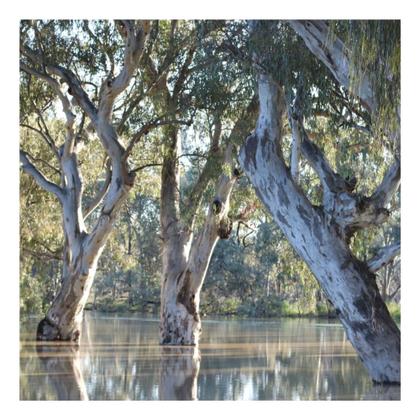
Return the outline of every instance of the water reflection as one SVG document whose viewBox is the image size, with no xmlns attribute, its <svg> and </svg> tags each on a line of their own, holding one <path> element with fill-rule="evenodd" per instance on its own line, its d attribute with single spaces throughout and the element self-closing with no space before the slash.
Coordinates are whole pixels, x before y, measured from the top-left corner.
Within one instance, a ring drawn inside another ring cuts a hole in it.
<svg viewBox="0 0 420 420">
<path fill-rule="evenodd" d="M 399 387 L 374 387 L 348 341 L 342 328 L 336 324 L 320 323 L 312 320 L 238 321 L 204 321 L 200 350 L 193 347 L 162 347 L 158 345 L 158 320 L 136 316 L 114 316 L 94 314 L 87 315 L 79 351 L 64 346 L 50 345 L 39 351 L 32 340 L 35 322 L 23 325 L 21 336 L 21 399 L 84 399 L 119 400 L 125 399 L 146 400 L 218 400 L 257 399 L 261 400 L 400 399 Z"/>
<path fill-rule="evenodd" d="M 48 373 L 46 376 L 50 385 L 56 393 L 56 399 L 61 400 L 88 400 L 88 396 L 80 365 L 80 353 L 78 347 L 71 345 L 53 345 L 37 344 L 36 347 L 37 354 L 44 372 Z"/>
<path fill-rule="evenodd" d="M 159 400 L 197 400 L 197 380 L 200 367 L 200 353 L 197 347 L 184 347 L 163 347 L 160 364 Z"/>
</svg>

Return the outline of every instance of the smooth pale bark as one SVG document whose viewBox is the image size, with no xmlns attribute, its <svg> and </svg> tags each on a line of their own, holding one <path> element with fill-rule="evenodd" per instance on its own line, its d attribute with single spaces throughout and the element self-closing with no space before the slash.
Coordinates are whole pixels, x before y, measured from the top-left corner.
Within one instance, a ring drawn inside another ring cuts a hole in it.
<svg viewBox="0 0 420 420">
<path fill-rule="evenodd" d="M 118 95 L 127 88 L 139 62 L 149 30 L 149 21 L 122 21 L 118 24 L 124 28 L 125 39 L 124 64 L 120 72 L 115 78 L 110 75 L 102 82 L 98 109 L 91 101 L 75 75 L 69 70 L 51 63 L 46 64 L 42 55 L 37 55 L 27 47 L 21 47 L 22 54 L 33 64 L 40 65 L 45 69 L 44 74 L 22 62 L 21 69 L 49 84 L 60 100 L 66 118 L 65 141 L 58 154 L 61 170 L 61 186 L 56 185 L 47 180 L 34 166 L 24 152 L 20 153 L 22 169 L 34 177 L 39 185 L 57 196 L 61 203 L 64 238 L 64 249 L 61 287 L 45 317 L 38 325 L 37 340 L 61 340 L 79 342 L 80 338 L 84 307 L 87 301 L 95 274 L 97 264 L 121 207 L 134 183 L 135 174 L 129 170 L 127 163 L 128 155 L 118 136 L 111 119 L 114 102 Z M 83 144 L 78 142 L 74 128 L 75 118 L 72 107 L 76 103 L 88 117 L 108 157 L 107 177 L 103 187 L 89 205 L 83 215 L 83 182 L 78 163 L 78 154 Z M 87 231 L 84 221 L 101 202 L 102 207 L 97 221 L 91 231 Z M 72 101 L 63 91 L 60 82 L 68 85 L 68 93 L 74 97 Z M 59 84 L 55 77 L 61 78 Z"/>
<path fill-rule="evenodd" d="M 206 163 L 190 193 L 182 203 L 180 196 L 180 176 L 178 164 L 181 146 L 177 126 L 166 126 L 165 154 L 162 168 L 161 183 L 160 217 L 162 241 L 162 275 L 160 325 L 160 344 L 165 345 L 197 345 L 201 332 L 201 322 L 199 314 L 200 293 L 214 248 L 219 238 L 226 239 L 231 232 L 232 222 L 228 216 L 230 195 L 239 174 L 233 164 L 232 149 L 229 145 L 225 151 L 222 173 L 216 183 L 216 191 L 203 226 L 194 236 L 194 227 L 197 215 L 202 202 L 203 194 L 211 178 L 215 166 L 220 164 L 222 157 L 219 143 L 222 130 L 220 116 L 216 115 L 213 133 L 211 134 L 209 156 Z M 256 111 L 256 101 L 252 100 L 231 131 L 228 143 L 242 132 L 244 124 L 252 113 Z M 173 96 L 166 90 L 167 103 L 166 107 L 176 120 L 176 107 L 175 88 Z M 186 75 L 185 64 L 178 83 Z"/>
<path fill-rule="evenodd" d="M 339 227 L 332 216 L 320 208 L 312 206 L 301 190 L 296 186 L 284 161 L 279 146 L 281 139 L 281 129 L 280 122 L 284 109 L 282 93 L 266 74 L 260 74 L 258 79 L 260 104 L 260 112 L 255 132 L 247 138 L 240 152 L 239 160 L 259 196 L 295 250 L 308 265 L 336 310 L 337 314 L 345 329 L 347 335 L 373 379 L 378 382 L 400 382 L 400 333 L 381 298 L 373 275 L 366 264 L 358 260 L 353 256 Z"/>
<path fill-rule="evenodd" d="M 197 380 L 200 367 L 200 353 L 197 347 L 190 348 L 174 347 L 163 347 L 160 363 L 159 400 L 197 400 Z"/>
</svg>

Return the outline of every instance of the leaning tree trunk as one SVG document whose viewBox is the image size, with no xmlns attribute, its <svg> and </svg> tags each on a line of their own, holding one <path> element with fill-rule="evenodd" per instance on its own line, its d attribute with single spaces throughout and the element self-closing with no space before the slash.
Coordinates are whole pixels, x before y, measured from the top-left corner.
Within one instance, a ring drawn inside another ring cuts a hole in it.
<svg viewBox="0 0 420 420">
<path fill-rule="evenodd" d="M 255 188 L 257 193 L 295 250 L 306 262 L 335 308 L 349 339 L 374 380 L 378 382 L 400 382 L 400 333 L 380 296 L 375 280 L 375 276 L 369 269 L 368 265 L 356 259 L 352 254 L 346 241 L 346 230 L 339 223 L 344 223 L 346 206 L 350 200 L 338 200 L 343 195 L 323 192 L 331 200 L 336 199 L 336 213 L 332 214 L 312 205 L 293 180 L 280 151 L 281 130 L 280 123 L 283 109 L 281 91 L 268 75 L 260 74 L 259 79 L 260 113 L 255 132 L 247 138 L 240 152 L 240 163 Z M 355 217 L 359 211 L 370 206 L 366 205 L 359 208 L 352 208 L 351 214 Z M 380 217 L 381 211 L 377 210 L 376 216 Z M 328 179 L 323 186 L 327 187 Z"/>
<path fill-rule="evenodd" d="M 113 181 L 118 184 L 115 189 L 109 192 L 95 228 L 88 234 L 85 230 L 80 208 L 73 196 L 75 189 L 68 188 L 66 196 L 63 200 L 63 222 L 65 241 L 61 287 L 45 317 L 40 322 L 37 329 L 37 340 L 58 340 L 79 342 L 84 308 L 87 302 L 96 271 L 97 264 L 110 234 L 121 205 L 125 200 L 132 185 L 132 179 L 126 177 L 125 182 Z"/>
<path fill-rule="evenodd" d="M 64 262 L 66 276 L 62 278 L 62 284 L 59 292 L 52 304 L 45 317 L 39 322 L 37 330 L 37 340 L 60 340 L 77 342 L 80 336 L 83 317 L 83 310 L 88 298 L 94 276 L 96 269 L 96 262 L 91 266 L 85 263 L 83 256 L 80 261 L 75 266 L 71 266 Z"/>
</svg>

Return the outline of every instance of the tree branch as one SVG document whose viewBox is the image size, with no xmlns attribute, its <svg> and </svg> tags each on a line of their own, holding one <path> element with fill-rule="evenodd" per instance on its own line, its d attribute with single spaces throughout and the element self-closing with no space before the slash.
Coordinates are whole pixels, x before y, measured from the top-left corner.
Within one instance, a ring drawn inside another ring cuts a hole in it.
<svg viewBox="0 0 420 420">
<path fill-rule="evenodd" d="M 398 158 L 389 168 L 385 174 L 383 179 L 381 183 L 369 199 L 376 207 L 380 208 L 384 208 L 391 200 L 394 195 L 398 189 L 400 184 L 400 162 Z"/>
<path fill-rule="evenodd" d="M 380 249 L 374 257 L 367 261 L 368 266 L 370 271 L 374 273 L 389 263 L 399 254 L 400 250 L 400 242 L 393 244 Z"/>
<path fill-rule="evenodd" d="M 46 179 L 46 178 L 33 164 L 30 160 L 28 156 L 24 151 L 20 150 L 20 157 L 21 167 L 27 174 L 31 175 L 40 187 L 47 191 L 52 193 L 57 196 L 61 203 L 64 199 L 64 192 L 59 186 L 52 182 Z"/>
<path fill-rule="evenodd" d="M 114 102 L 117 96 L 126 89 L 130 82 L 138 65 L 144 49 L 144 45 L 150 30 L 150 21 L 141 21 L 139 22 L 127 20 L 128 21 L 117 21 L 116 25 L 121 34 L 125 39 L 124 62 L 123 67 L 119 74 L 114 79 L 110 74 L 103 82 L 100 91 L 100 95 L 98 111 L 101 118 L 109 120 Z"/>
<path fill-rule="evenodd" d="M 95 197 L 89 204 L 85 210 L 84 213 L 84 220 L 86 220 L 89 216 L 95 210 L 102 200 L 108 191 L 112 176 L 112 171 L 110 166 L 109 159 L 107 161 L 107 166 L 106 177 L 103 185 Z"/>
<path fill-rule="evenodd" d="M 328 192 L 335 193 L 342 191 L 352 191 L 356 185 L 355 180 L 349 181 L 344 180 L 341 176 L 333 171 L 323 153 L 314 142 L 310 140 L 304 128 L 303 123 L 299 123 L 292 118 L 292 122 L 295 126 L 295 130 L 299 132 L 302 139 L 301 148 L 302 153 L 312 167 L 318 175 L 321 181 L 324 191 L 324 195 L 328 195 Z"/>
<path fill-rule="evenodd" d="M 125 151 L 125 155 L 127 158 L 130 154 L 134 146 L 140 141 L 143 136 L 148 134 L 151 130 L 160 126 L 169 125 L 191 125 L 192 121 L 181 120 L 177 119 L 163 120 L 162 117 L 159 117 L 143 125 L 140 130 L 135 133 L 131 138 L 129 143 Z"/>
<path fill-rule="evenodd" d="M 43 132 L 41 129 L 38 129 L 28 124 L 21 123 L 20 126 L 31 130 L 39 134 L 53 152 L 58 159 L 60 160 L 60 156 L 58 150 L 58 149 L 48 133 Z"/>
<path fill-rule="evenodd" d="M 290 20 L 289 24 L 294 30 L 303 40 L 310 51 L 320 60 L 324 63 L 331 72 L 335 79 L 347 89 L 351 91 L 350 74 L 350 63 L 349 50 L 342 41 L 336 36 L 331 37 L 331 32 L 327 22 L 320 20 Z M 376 103 L 372 86 L 369 79 L 369 75 L 365 74 L 359 84 L 357 91 L 352 92 L 361 99 L 371 112 L 374 112 L 376 108 Z"/>
<path fill-rule="evenodd" d="M 136 169 L 131 170 L 132 173 L 136 173 L 136 172 L 140 171 L 149 167 L 154 167 L 161 166 L 164 164 L 162 163 L 150 163 L 148 164 L 142 165 L 138 167 L 134 168 Z"/>
</svg>

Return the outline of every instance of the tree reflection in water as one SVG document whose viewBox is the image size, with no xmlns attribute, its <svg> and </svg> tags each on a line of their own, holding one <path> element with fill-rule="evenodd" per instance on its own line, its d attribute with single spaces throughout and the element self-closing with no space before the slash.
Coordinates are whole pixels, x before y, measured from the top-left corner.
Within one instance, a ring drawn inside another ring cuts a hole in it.
<svg viewBox="0 0 420 420">
<path fill-rule="evenodd" d="M 37 344 L 36 347 L 37 354 L 42 366 L 46 373 L 46 380 L 52 387 L 56 394 L 56 399 L 61 400 L 89 400 L 82 372 L 80 362 L 80 352 L 78 346 L 72 345 L 59 345 Z"/>
<path fill-rule="evenodd" d="M 197 380 L 200 367 L 200 353 L 197 347 L 188 347 L 173 346 L 162 348 L 160 365 L 159 400 L 197 400 Z"/>
<path fill-rule="evenodd" d="M 64 345 L 46 344 L 37 351 L 33 339 L 34 324 L 25 324 L 21 331 L 21 370 L 20 393 L 22 400 L 84 399 L 97 400 L 322 400 L 399 399 L 399 387 L 378 387 L 373 385 L 363 366 L 346 338 L 342 326 L 325 321 L 305 320 L 206 320 L 200 347 L 163 347 L 158 344 L 159 323 L 157 319 L 137 316 L 119 316 L 99 314 L 87 314 L 79 350 Z"/>
</svg>

